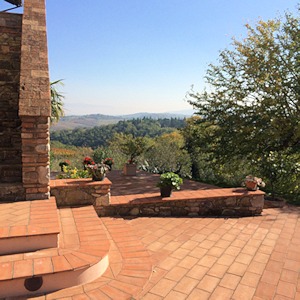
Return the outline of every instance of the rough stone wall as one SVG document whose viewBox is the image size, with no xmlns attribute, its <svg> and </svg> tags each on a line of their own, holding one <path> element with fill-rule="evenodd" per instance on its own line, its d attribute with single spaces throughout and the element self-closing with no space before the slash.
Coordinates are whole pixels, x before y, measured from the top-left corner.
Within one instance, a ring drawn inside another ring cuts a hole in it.
<svg viewBox="0 0 300 300">
<path fill-rule="evenodd" d="M 50 195 L 50 190 L 49 183 L 50 179 L 49 164 L 49 118 L 51 114 L 50 97 L 50 92 L 47 43 L 45 1 L 43 0 L 25 0 L 22 27 L 21 61 L 20 84 L 19 107 L 19 114 L 22 124 L 22 176 L 27 200 L 40 199 L 48 199 Z"/>
<path fill-rule="evenodd" d="M 56 198 L 56 202 L 59 207 L 66 206 L 94 205 L 96 210 L 102 206 L 106 206 L 110 204 L 110 188 L 112 183 L 106 178 L 102 181 L 92 181 L 89 179 L 63 179 L 51 180 L 51 196 L 54 196 Z"/>
<path fill-rule="evenodd" d="M 251 195 L 239 197 L 236 196 L 232 197 L 222 197 L 194 200 L 174 200 L 148 201 L 144 203 L 132 204 L 133 203 L 123 204 L 117 204 L 105 206 L 99 206 L 95 208 L 100 217 L 109 216 L 141 216 L 148 217 L 152 216 L 167 217 L 177 217 L 184 216 L 189 217 L 212 216 L 225 216 L 238 217 L 260 215 L 264 206 L 264 194 L 258 195 Z"/>
<path fill-rule="evenodd" d="M 19 89 L 21 42 L 22 16 L 17 14 L 0 13 L 0 183 L 22 183 L 22 171 L 21 140 L 21 121 L 18 115 L 18 105 Z"/>
</svg>

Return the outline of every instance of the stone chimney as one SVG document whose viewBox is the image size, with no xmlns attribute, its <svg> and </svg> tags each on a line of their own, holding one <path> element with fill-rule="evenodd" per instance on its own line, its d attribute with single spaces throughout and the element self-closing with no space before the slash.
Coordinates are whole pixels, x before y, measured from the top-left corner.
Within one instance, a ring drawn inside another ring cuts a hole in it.
<svg viewBox="0 0 300 300">
<path fill-rule="evenodd" d="M 0 200 L 21 200 L 48 199 L 50 194 L 49 181 L 49 118 L 51 114 L 48 60 L 45 4 L 45 0 L 24 0 L 24 6 L 23 15 L 4 13 L 0 13 L 0 130 L 0 139 L 1 143 L 0 150 Z M 22 187 L 22 194 L 20 189 L 16 198 L 12 191 L 15 184 Z M 8 191 L 8 196 L 3 195 L 4 189 Z M 9 157 L 12 152 L 14 157 Z"/>
</svg>

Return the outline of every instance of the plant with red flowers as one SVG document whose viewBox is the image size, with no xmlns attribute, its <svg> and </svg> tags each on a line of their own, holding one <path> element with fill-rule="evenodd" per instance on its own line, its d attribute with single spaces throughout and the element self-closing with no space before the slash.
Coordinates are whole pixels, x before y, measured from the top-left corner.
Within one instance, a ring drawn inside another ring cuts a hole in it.
<svg viewBox="0 0 300 300">
<path fill-rule="evenodd" d="M 95 165 L 95 163 L 93 159 L 91 157 L 87 156 L 86 156 L 83 161 L 83 166 L 84 170 L 87 170 L 87 166 L 90 165 Z"/>
<path fill-rule="evenodd" d="M 83 161 L 83 164 L 86 165 L 94 165 L 95 163 L 93 159 L 91 157 L 87 156 L 86 156 Z"/>
<path fill-rule="evenodd" d="M 114 162 L 113 158 L 107 157 L 109 158 L 105 158 L 103 161 L 103 163 L 111 168 L 111 167 L 114 163 Z"/>
</svg>

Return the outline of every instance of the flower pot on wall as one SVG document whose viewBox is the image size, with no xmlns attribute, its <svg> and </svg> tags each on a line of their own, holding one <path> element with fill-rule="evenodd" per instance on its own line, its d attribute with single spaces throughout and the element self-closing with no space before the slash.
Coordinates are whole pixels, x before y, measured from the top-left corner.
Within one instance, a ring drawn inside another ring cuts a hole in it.
<svg viewBox="0 0 300 300">
<path fill-rule="evenodd" d="M 256 191 L 257 189 L 257 182 L 253 181 L 245 181 L 245 185 L 247 189 L 248 190 L 252 191 Z"/>
<path fill-rule="evenodd" d="M 172 186 L 162 186 L 164 187 L 160 187 L 161 198 L 162 197 L 171 197 L 172 191 Z"/>
<path fill-rule="evenodd" d="M 129 176 L 136 176 L 137 167 L 136 164 L 125 164 L 124 167 L 123 171 L 124 175 Z"/>
<path fill-rule="evenodd" d="M 100 181 L 104 180 L 105 176 L 106 178 L 105 174 L 95 175 L 93 173 L 92 178 L 92 180 L 95 181 Z"/>
</svg>

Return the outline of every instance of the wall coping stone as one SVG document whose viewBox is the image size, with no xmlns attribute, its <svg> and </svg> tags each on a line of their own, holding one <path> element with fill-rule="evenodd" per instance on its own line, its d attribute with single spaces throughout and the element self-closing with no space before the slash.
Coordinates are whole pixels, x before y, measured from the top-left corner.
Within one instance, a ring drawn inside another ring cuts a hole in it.
<svg viewBox="0 0 300 300">
<path fill-rule="evenodd" d="M 73 187 L 92 186 L 112 185 L 112 183 L 108 178 L 104 178 L 104 180 L 100 181 L 94 181 L 90 178 L 81 178 L 79 179 L 56 179 L 50 180 L 50 186 L 51 188 L 56 187 Z"/>
</svg>

